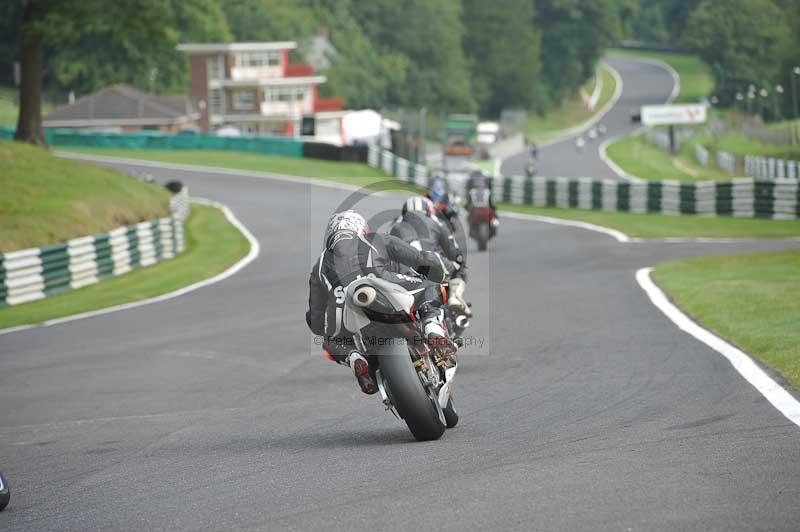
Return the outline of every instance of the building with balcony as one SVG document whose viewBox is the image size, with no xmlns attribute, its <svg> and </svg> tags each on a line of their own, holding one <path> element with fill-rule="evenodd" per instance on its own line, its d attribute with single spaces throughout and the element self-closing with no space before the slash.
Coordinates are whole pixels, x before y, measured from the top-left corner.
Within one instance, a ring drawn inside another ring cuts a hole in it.
<svg viewBox="0 0 800 532">
<path fill-rule="evenodd" d="M 310 65 L 289 63 L 289 51 L 297 47 L 296 41 L 275 42 L 180 44 L 177 49 L 188 54 L 190 74 L 190 97 L 201 115 L 197 123 L 206 130 L 213 130 L 225 126 L 234 126 L 245 134 L 299 136 L 302 118 L 319 112 L 341 110 L 344 102 L 337 98 L 318 98 L 317 86 L 326 81 L 324 76 L 316 75 Z"/>
</svg>

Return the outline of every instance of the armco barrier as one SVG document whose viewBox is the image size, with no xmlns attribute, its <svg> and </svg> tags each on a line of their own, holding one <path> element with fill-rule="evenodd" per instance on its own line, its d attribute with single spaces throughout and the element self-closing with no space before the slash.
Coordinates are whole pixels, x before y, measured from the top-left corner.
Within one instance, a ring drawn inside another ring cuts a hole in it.
<svg viewBox="0 0 800 532">
<path fill-rule="evenodd" d="M 759 181 L 748 177 L 726 181 L 684 182 L 669 180 L 628 183 L 630 182 L 585 178 L 506 177 L 493 180 L 493 193 L 499 201 L 515 204 L 524 204 L 537 206 L 676 215 L 692 215 L 750 217 L 780 219 L 795 219 L 800 217 L 800 188 L 797 181 L 789 180 Z"/>
<path fill-rule="evenodd" d="M 92 284 L 106 278 L 123 274 L 139 267 L 147 266 L 176 255 L 184 250 L 183 221 L 188 214 L 188 191 L 184 188 L 181 192 L 173 196 L 170 203 L 172 216 L 118 228 L 103 234 L 73 239 L 63 243 L 0 254 L 0 308 L 37 300 Z"/>
<path fill-rule="evenodd" d="M 793 179 L 800 179 L 800 161 L 778 159 L 766 157 L 754 156 L 745 156 L 744 163 L 745 174 L 753 177 L 767 179 L 780 179 L 784 178 Z"/>
<path fill-rule="evenodd" d="M 303 142 L 292 138 L 272 137 L 222 137 L 210 135 L 186 134 L 180 135 L 162 134 L 155 132 L 117 133 L 59 129 L 45 129 L 45 138 L 49 145 L 56 147 L 94 147 L 147 150 L 214 150 L 247 152 L 295 157 L 303 157 Z M 14 127 L 0 127 L 0 140 L 13 138 Z"/>
<path fill-rule="evenodd" d="M 499 201 L 514 204 L 581 209 L 676 215 L 690 215 L 750 217 L 780 219 L 797 219 L 800 215 L 800 181 L 789 179 L 764 181 L 750 178 L 740 178 L 722 181 L 683 182 L 675 180 L 631 182 L 585 178 L 572 178 L 518 177 L 492 178 L 493 195 Z M 418 164 L 414 169 L 414 176 L 409 175 L 408 168 L 413 166 L 409 162 L 375 146 L 370 146 L 368 164 L 384 170 L 404 182 L 427 186 L 427 171 Z M 453 180 L 449 182 L 452 191 L 463 184 Z"/>
</svg>

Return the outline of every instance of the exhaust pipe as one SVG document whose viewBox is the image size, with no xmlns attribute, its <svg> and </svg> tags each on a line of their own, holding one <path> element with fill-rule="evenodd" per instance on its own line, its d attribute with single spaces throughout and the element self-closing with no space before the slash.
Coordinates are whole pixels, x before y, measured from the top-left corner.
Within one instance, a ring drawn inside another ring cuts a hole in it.
<svg viewBox="0 0 800 532">
<path fill-rule="evenodd" d="M 356 305 L 362 307 L 367 307 L 375 301 L 376 297 L 376 291 L 372 286 L 364 285 L 355 290 L 353 294 L 353 300 Z"/>
<path fill-rule="evenodd" d="M 456 326 L 460 328 L 461 329 L 465 329 L 470 326 L 470 321 L 468 317 L 465 315 L 458 315 L 460 316 L 456 317 L 455 322 Z"/>
</svg>

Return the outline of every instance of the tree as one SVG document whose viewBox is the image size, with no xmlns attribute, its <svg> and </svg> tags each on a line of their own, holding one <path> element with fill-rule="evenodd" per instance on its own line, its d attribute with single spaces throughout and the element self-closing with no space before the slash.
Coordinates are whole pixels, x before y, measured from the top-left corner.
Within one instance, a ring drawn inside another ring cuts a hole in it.
<svg viewBox="0 0 800 532">
<path fill-rule="evenodd" d="M 573 94 L 594 74 L 597 62 L 603 54 L 606 47 L 617 41 L 623 31 L 620 16 L 622 3 L 618 0 L 595 0 L 591 2 L 585 2 L 581 0 L 533 0 L 536 10 L 536 19 L 542 32 L 542 78 L 552 104 L 559 102 L 565 97 Z"/>
<path fill-rule="evenodd" d="M 45 48 L 63 50 L 61 68 L 73 69 L 72 75 L 78 75 L 90 68 L 86 63 L 70 63 L 63 58 L 85 53 L 97 52 L 103 63 L 95 66 L 107 73 L 115 68 L 125 68 L 128 61 L 138 61 L 158 50 L 159 45 L 168 40 L 174 31 L 170 25 L 172 18 L 167 0 L 132 0 L 108 3 L 103 0 L 83 0 L 79 2 L 67 0 L 23 0 L 23 9 L 20 22 L 20 58 L 21 66 L 20 109 L 15 139 L 45 146 L 41 113 L 43 64 L 42 53 Z M 89 42 L 102 50 L 88 50 Z"/>
<path fill-rule="evenodd" d="M 223 11 L 234 37 L 240 41 L 280 41 L 285 40 L 300 41 L 310 36 L 316 30 L 317 22 L 306 0 L 219 0 Z"/>
<path fill-rule="evenodd" d="M 461 3 L 450 0 L 409 0 L 403 3 L 392 0 L 373 0 L 359 3 L 353 14 L 368 37 L 381 54 L 395 53 L 407 57 L 406 82 L 389 86 L 387 92 L 387 102 L 407 106 L 437 108 L 444 111 L 473 112 L 477 106 L 472 94 L 466 61 L 462 47 L 464 32 L 461 17 Z"/>
<path fill-rule="evenodd" d="M 646 43 L 657 43 L 668 44 L 670 41 L 670 34 L 664 20 L 665 16 L 663 6 L 644 2 L 633 21 L 631 30 L 634 38 L 638 41 Z"/>
<path fill-rule="evenodd" d="M 386 103 L 389 87 L 401 85 L 405 82 L 409 59 L 404 55 L 393 52 L 380 53 L 370 40 L 352 15 L 353 3 L 349 0 L 316 0 L 316 18 L 325 22 L 325 26 L 330 33 L 330 39 L 337 52 L 330 58 L 332 66 L 323 72 L 327 77 L 327 83 L 320 87 L 321 94 L 342 97 L 350 108 L 380 108 Z"/>
<path fill-rule="evenodd" d="M 783 56 L 789 38 L 790 28 L 781 10 L 770 0 L 703 0 L 689 18 L 684 37 L 685 44 L 697 50 L 700 56 L 713 68 L 717 84 L 717 93 L 724 103 L 731 103 L 733 94 L 751 84 L 761 87 L 771 84 L 779 78 Z"/>
<path fill-rule="evenodd" d="M 539 99 L 540 37 L 535 27 L 533 9 L 530 0 L 496 0 L 491 3 L 480 0 L 465 0 L 463 17 L 465 27 L 464 48 L 471 67 L 470 71 L 473 91 L 481 106 L 482 113 L 496 117 L 503 108 L 519 108 L 528 109 L 541 106 Z"/>
</svg>

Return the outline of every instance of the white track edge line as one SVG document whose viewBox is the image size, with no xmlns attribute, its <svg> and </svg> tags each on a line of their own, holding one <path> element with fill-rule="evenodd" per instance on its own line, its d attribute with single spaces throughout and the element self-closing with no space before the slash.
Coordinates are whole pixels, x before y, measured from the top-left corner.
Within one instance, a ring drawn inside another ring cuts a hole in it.
<svg viewBox="0 0 800 532">
<path fill-rule="evenodd" d="M 800 402 L 778 383 L 771 378 L 749 355 L 702 327 L 677 308 L 668 298 L 664 292 L 654 283 L 651 277 L 652 267 L 640 268 L 636 273 L 636 279 L 641 288 L 645 291 L 653 304 L 660 310 L 680 329 L 724 356 L 738 373 L 761 393 L 779 412 L 796 425 L 800 427 Z"/>
<path fill-rule="evenodd" d="M 250 249 L 247 255 L 239 260 L 224 271 L 214 276 L 167 293 L 141 300 L 100 309 L 66 316 L 45 321 L 40 323 L 23 325 L 4 329 L 0 329 L 0 335 L 9 334 L 15 332 L 54 325 L 102 315 L 152 304 L 175 298 L 204 287 L 217 283 L 234 275 L 256 259 L 260 253 L 260 244 L 255 237 L 227 206 L 214 201 L 202 198 L 191 198 L 191 202 L 210 206 L 220 209 L 228 221 L 242 233 L 250 244 Z"/>
<path fill-rule="evenodd" d="M 600 233 L 610 236 L 622 243 L 638 242 L 623 232 L 610 228 L 586 222 L 531 214 L 519 213 L 511 211 L 501 210 L 500 213 L 505 217 L 515 219 L 531 221 L 536 221 L 556 225 L 575 227 Z"/>
</svg>

